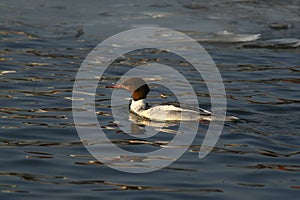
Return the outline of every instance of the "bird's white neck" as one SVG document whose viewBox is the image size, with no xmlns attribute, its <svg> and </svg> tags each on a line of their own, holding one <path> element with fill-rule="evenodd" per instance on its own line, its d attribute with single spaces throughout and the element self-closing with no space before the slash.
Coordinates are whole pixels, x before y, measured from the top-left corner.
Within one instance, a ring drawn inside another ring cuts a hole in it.
<svg viewBox="0 0 300 200">
<path fill-rule="evenodd" d="M 132 100 L 130 107 L 131 110 L 136 113 L 139 113 L 139 111 L 147 109 L 147 104 L 145 99 L 142 99 L 138 100 Z"/>
</svg>

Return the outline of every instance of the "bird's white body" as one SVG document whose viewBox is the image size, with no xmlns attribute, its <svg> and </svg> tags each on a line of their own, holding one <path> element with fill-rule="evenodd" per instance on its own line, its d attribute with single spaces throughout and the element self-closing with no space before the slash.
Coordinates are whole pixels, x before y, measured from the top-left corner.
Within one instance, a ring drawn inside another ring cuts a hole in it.
<svg viewBox="0 0 300 200">
<path fill-rule="evenodd" d="M 145 100 L 145 99 L 134 101 L 133 99 L 130 106 L 130 110 L 136 114 L 144 118 L 154 121 L 187 121 L 202 120 L 206 120 L 210 121 L 212 116 L 202 115 L 199 114 L 201 113 L 193 110 L 185 109 L 171 105 L 159 105 L 148 108 L 147 104 Z"/>
</svg>

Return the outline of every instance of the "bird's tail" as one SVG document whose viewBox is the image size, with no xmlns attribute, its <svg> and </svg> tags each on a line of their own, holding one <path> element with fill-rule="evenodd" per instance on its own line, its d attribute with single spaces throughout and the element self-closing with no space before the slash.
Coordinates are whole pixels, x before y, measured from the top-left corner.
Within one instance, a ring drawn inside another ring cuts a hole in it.
<svg viewBox="0 0 300 200">
<path fill-rule="evenodd" d="M 198 109 L 199 109 L 201 113 L 200 118 L 200 120 L 209 121 L 217 120 L 221 120 L 218 116 L 214 116 L 211 112 L 202 108 L 198 107 Z M 225 119 L 225 121 L 238 121 L 239 119 L 238 117 L 232 116 L 226 116 Z"/>
</svg>

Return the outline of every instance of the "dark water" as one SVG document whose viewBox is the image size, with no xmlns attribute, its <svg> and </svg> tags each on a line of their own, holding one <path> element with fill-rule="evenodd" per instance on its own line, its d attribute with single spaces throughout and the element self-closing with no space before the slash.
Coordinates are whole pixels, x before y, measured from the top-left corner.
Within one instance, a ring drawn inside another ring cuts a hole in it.
<svg viewBox="0 0 300 200">
<path fill-rule="evenodd" d="M 274 199 L 296 199 L 300 192 L 299 132 L 300 88 L 299 84 L 300 66 L 299 48 L 242 48 L 238 43 L 204 43 L 203 45 L 215 61 L 222 75 L 226 89 L 228 101 L 228 112 L 240 118 L 239 123 L 227 123 L 217 144 L 211 153 L 202 160 L 197 157 L 206 124 L 200 124 L 197 137 L 186 153 L 178 160 L 166 168 L 148 174 L 132 174 L 116 171 L 102 164 L 90 155 L 81 142 L 74 127 L 71 99 L 73 83 L 78 69 L 87 54 L 100 42 L 108 37 L 121 31 L 150 24 L 198 34 L 227 30 L 237 33 L 261 34 L 262 39 L 299 38 L 300 28 L 299 1 L 269 1 L 265 3 L 254 1 L 213 1 L 206 3 L 176 1 L 168 2 L 151 1 L 130 3 L 114 2 L 108 5 L 103 2 L 55 1 L 47 2 L 25 1 L 0 2 L 0 135 L 0 199 L 100 199 L 104 198 L 141 199 Z M 171 127 L 155 141 L 140 140 L 130 141 L 114 123 L 109 105 L 111 90 L 103 88 L 105 85 L 115 83 L 121 75 L 119 70 L 110 70 L 99 84 L 99 93 L 96 100 L 100 123 L 105 127 L 114 127 L 106 130 L 112 140 L 127 149 L 139 152 L 160 148 L 165 144 L 160 142 L 171 138 L 174 134 Z M 205 85 L 189 71 L 189 67 L 179 63 L 166 53 L 157 54 L 160 60 L 182 69 L 184 74 L 190 78 L 199 98 L 201 106 L 209 108 L 210 102 Z M 114 64 L 124 68 L 133 67 L 148 60 L 137 55 Z M 151 93 L 153 103 L 165 102 L 160 93 L 170 94 L 165 88 L 157 88 L 157 93 Z M 287 29 L 273 29 L 268 26 L 273 22 L 293 25 Z M 147 58 L 153 60 L 153 53 Z"/>
</svg>

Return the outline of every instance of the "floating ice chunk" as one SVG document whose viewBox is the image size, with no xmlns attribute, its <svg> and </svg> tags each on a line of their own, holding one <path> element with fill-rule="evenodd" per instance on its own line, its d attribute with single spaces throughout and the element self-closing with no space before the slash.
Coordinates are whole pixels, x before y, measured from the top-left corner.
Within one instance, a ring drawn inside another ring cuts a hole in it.
<svg viewBox="0 0 300 200">
<path fill-rule="evenodd" d="M 216 32 L 218 33 L 213 33 L 209 36 L 197 39 L 197 41 L 213 42 L 219 42 L 232 43 L 243 42 L 247 42 L 254 41 L 260 38 L 260 34 L 236 34 L 232 32 L 229 32 L 225 30 L 226 31 Z"/>
<path fill-rule="evenodd" d="M 261 41 L 253 42 L 241 45 L 244 47 L 253 48 L 295 48 L 300 47 L 300 40 L 295 38 L 284 38 L 280 39 L 276 39 Z"/>
</svg>

